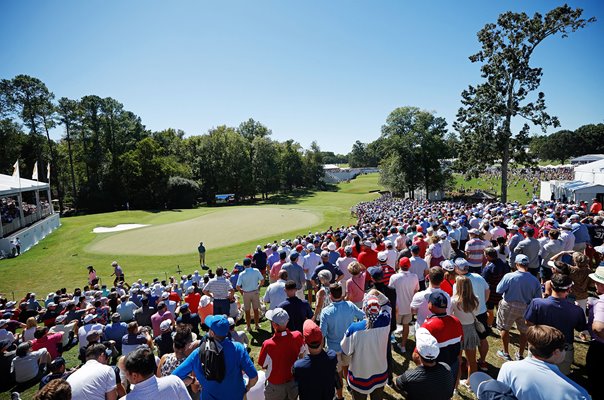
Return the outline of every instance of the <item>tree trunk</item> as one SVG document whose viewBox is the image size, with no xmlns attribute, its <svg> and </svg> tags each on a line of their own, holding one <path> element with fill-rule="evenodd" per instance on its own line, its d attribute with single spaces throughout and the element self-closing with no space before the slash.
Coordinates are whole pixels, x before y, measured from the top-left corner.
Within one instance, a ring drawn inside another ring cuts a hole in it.
<svg viewBox="0 0 604 400">
<path fill-rule="evenodd" d="M 63 211 L 63 195 L 61 185 L 59 179 L 58 169 L 59 169 L 58 163 L 56 162 L 57 158 L 55 154 L 55 151 L 52 140 L 50 138 L 46 119 L 47 118 L 43 117 L 44 127 L 46 134 L 50 151 L 51 158 L 51 162 L 53 166 L 51 170 L 51 176 L 54 175 L 54 179 L 56 183 L 59 205 L 59 209 L 61 215 Z"/>
<path fill-rule="evenodd" d="M 70 168 L 71 179 L 72 187 L 72 191 L 73 205 L 76 206 L 77 204 L 77 197 L 76 199 L 77 194 L 75 180 L 74 166 L 73 161 L 73 157 L 71 145 L 70 128 L 68 123 L 66 123 L 66 136 L 68 147 L 68 152 Z"/>
<path fill-rule="evenodd" d="M 508 95 L 504 125 L 504 131 L 505 139 L 502 143 L 503 147 L 501 169 L 501 202 L 507 202 L 507 193 L 508 171 L 508 166 L 510 159 L 510 140 L 512 135 L 511 132 L 511 118 L 513 110 L 514 99 L 513 94 L 513 89 L 515 80 L 512 76 L 508 89 Z"/>
</svg>

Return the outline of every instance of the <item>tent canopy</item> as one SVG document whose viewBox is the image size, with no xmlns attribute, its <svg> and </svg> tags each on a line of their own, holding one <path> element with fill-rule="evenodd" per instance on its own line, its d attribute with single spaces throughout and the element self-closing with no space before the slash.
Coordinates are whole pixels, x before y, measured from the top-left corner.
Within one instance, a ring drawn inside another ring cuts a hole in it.
<svg viewBox="0 0 604 400">
<path fill-rule="evenodd" d="M 41 190 L 46 189 L 50 186 L 45 182 L 40 182 L 22 178 L 20 179 L 13 177 L 9 175 L 0 174 L 0 196 L 13 195 L 18 193 L 36 190 Z"/>
<path fill-rule="evenodd" d="M 574 171 L 577 172 L 604 172 L 604 159 L 596 161 L 581 165 L 575 167 Z"/>
<path fill-rule="evenodd" d="M 570 161 L 572 164 L 585 163 L 590 163 L 595 161 L 604 159 L 604 154 L 587 154 L 589 155 L 585 155 L 571 159 Z"/>
</svg>

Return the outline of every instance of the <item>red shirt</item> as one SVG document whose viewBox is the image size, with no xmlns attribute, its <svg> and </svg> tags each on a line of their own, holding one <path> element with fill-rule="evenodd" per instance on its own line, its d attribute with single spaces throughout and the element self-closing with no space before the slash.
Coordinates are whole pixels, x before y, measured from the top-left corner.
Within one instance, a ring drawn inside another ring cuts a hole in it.
<svg viewBox="0 0 604 400">
<path fill-rule="evenodd" d="M 58 344 L 62 342 L 62 338 L 63 334 L 59 332 L 57 333 L 51 333 L 47 334 L 40 339 L 36 339 L 32 341 L 32 350 L 34 351 L 38 350 L 42 348 L 46 348 L 50 355 L 52 360 L 53 360 L 60 355 L 57 348 Z"/>
<path fill-rule="evenodd" d="M 596 201 L 596 202 L 593 203 L 590 209 L 590 213 L 595 214 L 602 210 L 602 205 L 601 203 Z"/>
<path fill-rule="evenodd" d="M 199 303 L 201 298 L 201 294 L 197 293 L 192 293 L 185 296 L 185 301 L 189 306 L 191 313 L 196 314 L 198 311 Z"/>
<path fill-rule="evenodd" d="M 279 333 L 275 333 L 273 337 L 264 341 L 258 357 L 258 364 L 267 369 L 266 373 L 267 379 L 270 383 L 276 385 L 286 383 L 293 379 L 292 370 L 293 365 L 302 351 L 304 343 L 302 334 L 298 331 L 292 331 L 288 330 Z"/>
<path fill-rule="evenodd" d="M 386 264 L 382 265 L 380 265 L 381 269 L 382 269 L 383 275 L 382 283 L 387 286 L 390 284 L 390 280 L 391 276 L 395 274 L 395 270 L 390 266 Z"/>
<path fill-rule="evenodd" d="M 428 249 L 428 244 L 425 240 L 421 238 L 417 238 L 417 240 L 414 239 L 413 244 L 413 245 L 417 245 L 419 248 L 419 255 L 421 258 L 425 258 L 427 247 Z"/>
<path fill-rule="evenodd" d="M 172 291 L 169 295 L 169 300 L 174 301 L 178 304 L 180 303 L 181 299 L 177 292 Z"/>
<path fill-rule="evenodd" d="M 440 349 L 440 353 L 436 360 L 444 362 L 450 365 L 456 361 L 461 351 L 461 343 L 463 339 L 463 331 L 461 323 L 457 317 L 449 315 L 440 315 L 442 316 L 433 315 L 427 319 L 421 327 L 427 329 L 437 341 Z"/>
<path fill-rule="evenodd" d="M 379 263 L 377 257 L 377 252 L 373 250 L 369 249 L 369 250 L 366 249 L 360 253 L 357 260 L 367 268 L 379 265 Z"/>
</svg>

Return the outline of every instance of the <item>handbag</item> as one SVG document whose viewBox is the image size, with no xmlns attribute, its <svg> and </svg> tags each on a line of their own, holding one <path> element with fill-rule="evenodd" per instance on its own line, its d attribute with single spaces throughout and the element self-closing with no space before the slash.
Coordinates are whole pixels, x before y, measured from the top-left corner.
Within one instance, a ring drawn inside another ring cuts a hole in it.
<svg viewBox="0 0 604 400">
<path fill-rule="evenodd" d="M 485 332 L 486 330 L 486 328 L 482 322 L 476 319 L 478 318 L 474 317 L 474 326 L 477 332 L 481 334 Z"/>
</svg>

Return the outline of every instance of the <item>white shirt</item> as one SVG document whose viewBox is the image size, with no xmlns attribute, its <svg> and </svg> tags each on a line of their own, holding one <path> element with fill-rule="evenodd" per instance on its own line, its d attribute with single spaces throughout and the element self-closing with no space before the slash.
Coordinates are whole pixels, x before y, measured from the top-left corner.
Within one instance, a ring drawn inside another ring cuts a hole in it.
<svg viewBox="0 0 604 400">
<path fill-rule="evenodd" d="M 8 340 L 12 344 L 15 340 L 13 333 L 3 328 L 4 329 L 0 329 L 0 341 L 4 340 Z"/>
<path fill-rule="evenodd" d="M 336 262 L 336 264 L 342 272 L 343 273 L 343 277 L 340 282 L 346 282 L 349 278 L 353 277 L 352 276 L 348 270 L 348 266 L 354 261 L 356 261 L 356 259 L 352 257 L 340 257 Z M 346 294 L 346 285 L 342 283 L 343 295 Z"/>
<path fill-rule="evenodd" d="M 317 253 L 312 252 L 303 257 L 303 268 L 306 275 L 306 280 L 310 280 L 317 266 L 322 263 L 321 258 Z"/>
<path fill-rule="evenodd" d="M 408 271 L 402 271 L 391 276 L 390 280 L 389 287 L 394 288 L 396 292 L 396 297 L 397 315 L 406 315 L 411 314 L 411 302 L 415 293 L 419 290 L 419 281 L 417 275 Z"/>
<path fill-rule="evenodd" d="M 268 286 L 264 296 L 262 300 L 266 303 L 268 302 L 270 305 L 269 309 L 275 309 L 280 304 L 287 299 L 287 295 L 285 291 L 285 285 L 286 281 L 279 279 L 278 281 L 273 283 Z"/>
<path fill-rule="evenodd" d="M 440 291 L 446 296 L 447 300 L 447 314 L 451 314 L 451 300 L 449 294 L 438 288 L 429 287 L 425 290 L 417 293 L 413 296 L 410 307 L 417 310 L 417 317 L 415 325 L 416 330 L 420 328 L 427 318 L 434 314 L 428 309 L 428 300 L 431 293 L 435 291 Z"/>
<path fill-rule="evenodd" d="M 59 333 L 59 332 L 63 334 L 62 341 L 63 346 L 66 347 L 69 343 L 69 332 L 72 332 L 76 323 L 75 321 L 67 325 L 62 324 L 58 324 L 50 328 L 49 331 L 51 333 Z"/>
<path fill-rule="evenodd" d="M 393 249 L 389 249 L 388 251 L 387 249 L 387 258 L 386 263 L 394 269 L 396 269 L 396 264 L 398 256 L 398 252 L 397 251 Z"/>
<path fill-rule="evenodd" d="M 411 265 L 409 269 L 409 271 L 417 275 L 420 282 L 425 280 L 425 271 L 429 269 L 429 267 L 426 261 L 422 258 L 418 256 L 419 257 L 411 257 L 410 260 Z"/>
<path fill-rule="evenodd" d="M 92 323 L 94 324 L 88 324 L 83 326 L 78 329 L 78 333 L 79 347 L 80 349 L 84 347 L 88 344 L 88 342 L 86 338 L 89 332 L 93 330 L 103 333 L 104 327 L 102 324 L 96 323 Z"/>
<path fill-rule="evenodd" d="M 164 398 L 166 399 L 185 400 L 192 400 L 182 380 L 176 376 L 172 375 L 159 378 L 153 375 L 146 380 L 136 384 L 129 394 L 120 398 L 120 400 L 144 400 Z"/>
<path fill-rule="evenodd" d="M 88 360 L 82 367 L 77 370 L 67 378 L 67 382 L 70 384 L 72 392 L 72 400 L 105 400 L 105 394 L 112 391 L 116 388 L 116 378 L 114 370 L 109 366 L 102 364 L 95 360 Z"/>
<path fill-rule="evenodd" d="M 575 242 L 575 237 L 572 231 L 565 230 L 561 230 L 560 236 L 559 239 L 562 240 L 563 244 L 563 251 L 569 251 L 573 250 Z"/>
</svg>

